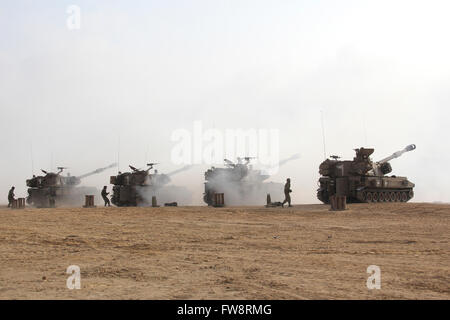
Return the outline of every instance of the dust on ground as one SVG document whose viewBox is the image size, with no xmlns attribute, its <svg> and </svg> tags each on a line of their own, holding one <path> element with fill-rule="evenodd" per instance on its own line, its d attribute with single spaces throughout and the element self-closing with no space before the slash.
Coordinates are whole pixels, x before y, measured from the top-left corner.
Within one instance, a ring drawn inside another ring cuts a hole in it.
<svg viewBox="0 0 450 320">
<path fill-rule="evenodd" d="M 70 208 L 13 210 L 0 208 L 0 299 L 450 299 L 450 205 L 417 203 L 352 204 L 347 211 L 331 212 L 326 205 L 299 205 L 292 208 L 237 207 L 221 208 L 195 207 L 128 208 Z M 381 269 L 381 290 L 368 290 L 366 286 L 368 265 L 378 265 Z M 81 271 L 81 290 L 68 290 L 66 268 L 71 265 L 78 265 Z"/>
</svg>

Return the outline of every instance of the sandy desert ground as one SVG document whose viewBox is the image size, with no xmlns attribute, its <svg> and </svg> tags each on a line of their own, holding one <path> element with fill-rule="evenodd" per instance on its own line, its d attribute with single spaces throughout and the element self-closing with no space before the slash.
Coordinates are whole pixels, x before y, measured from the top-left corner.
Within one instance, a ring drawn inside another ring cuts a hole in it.
<svg viewBox="0 0 450 320">
<path fill-rule="evenodd" d="M 299 205 L 292 208 L 235 207 L 223 208 L 194 207 L 128 208 L 72 208 L 11 210 L 4 207 L 0 209 L 0 298 L 5 299 L 450 299 L 450 205 L 415 203 L 402 204 L 353 204 L 346 211 L 332 212 L 324 205 Z M 367 274 L 366 270 L 369 265 L 378 265 L 381 269 L 381 290 L 368 290 L 366 286 Z M 79 265 L 81 272 L 81 290 L 69 290 L 66 286 L 68 265 Z"/>
</svg>

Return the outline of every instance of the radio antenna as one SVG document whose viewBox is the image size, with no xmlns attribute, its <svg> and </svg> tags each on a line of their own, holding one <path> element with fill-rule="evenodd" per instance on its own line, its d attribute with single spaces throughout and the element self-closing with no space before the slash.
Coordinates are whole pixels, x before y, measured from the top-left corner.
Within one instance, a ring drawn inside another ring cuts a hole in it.
<svg viewBox="0 0 450 320">
<path fill-rule="evenodd" d="M 53 149 L 51 152 L 50 166 L 50 170 L 53 171 L 54 171 L 53 166 L 54 168 L 54 164 Z"/>
<path fill-rule="evenodd" d="M 362 124 L 363 124 L 364 140 L 365 145 L 367 148 L 367 136 L 366 119 L 366 114 L 364 110 L 363 115 Z"/>
<path fill-rule="evenodd" d="M 327 159 L 326 152 L 325 135 L 324 124 L 323 114 L 323 110 L 321 110 L 321 120 L 322 134 L 323 146 L 324 160 L 326 160 Z"/>
<path fill-rule="evenodd" d="M 34 175 L 34 166 L 33 151 L 33 145 L 31 140 L 30 145 L 30 151 L 31 163 L 32 175 Z"/>
<path fill-rule="evenodd" d="M 118 144 L 117 159 L 117 169 L 119 173 L 120 170 L 120 133 L 118 136 Z"/>
</svg>

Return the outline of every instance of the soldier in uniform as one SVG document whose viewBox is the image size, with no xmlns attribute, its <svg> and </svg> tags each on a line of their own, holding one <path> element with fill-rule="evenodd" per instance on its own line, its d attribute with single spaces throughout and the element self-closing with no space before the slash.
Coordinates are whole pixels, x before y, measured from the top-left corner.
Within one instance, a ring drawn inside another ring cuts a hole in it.
<svg viewBox="0 0 450 320">
<path fill-rule="evenodd" d="M 105 203 L 105 206 L 110 206 L 110 201 L 108 197 L 107 197 L 109 193 L 108 191 L 107 193 L 107 186 L 104 186 L 102 190 L 101 195 Z"/>
<path fill-rule="evenodd" d="M 284 205 L 286 202 L 288 203 L 288 207 L 292 207 L 291 204 L 291 200 L 290 193 L 292 192 L 290 184 L 290 178 L 287 178 L 286 183 L 284 187 L 284 191 L 285 197 L 284 201 L 282 203 L 282 207 L 284 207 Z"/>
<path fill-rule="evenodd" d="M 15 187 L 13 185 L 12 187 L 9 191 L 8 196 L 8 207 L 11 207 L 14 200 L 15 195 L 14 194 Z"/>
</svg>

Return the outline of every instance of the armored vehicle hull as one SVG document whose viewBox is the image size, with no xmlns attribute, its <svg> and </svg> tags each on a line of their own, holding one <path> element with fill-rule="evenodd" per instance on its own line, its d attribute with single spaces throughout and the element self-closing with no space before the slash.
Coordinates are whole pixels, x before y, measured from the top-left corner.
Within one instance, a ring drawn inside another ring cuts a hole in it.
<svg viewBox="0 0 450 320">
<path fill-rule="evenodd" d="M 283 191 L 284 185 L 281 183 L 267 182 L 258 184 L 258 183 L 242 181 L 244 182 L 235 182 L 230 184 L 226 184 L 206 182 L 205 185 L 205 190 L 203 198 L 204 202 L 210 206 L 213 206 L 213 201 L 214 193 L 225 193 L 225 201 L 227 205 L 260 205 L 266 202 L 267 193 L 271 195 L 273 199 L 283 199 Z"/>
<path fill-rule="evenodd" d="M 155 196 L 159 205 L 163 205 L 164 203 L 175 202 L 181 205 L 187 205 L 192 203 L 192 193 L 187 189 L 183 187 L 170 185 L 157 188 L 153 186 L 131 186 L 115 185 L 113 188 L 113 194 L 110 201 L 115 205 L 120 207 L 133 206 L 152 206 L 152 197 Z"/>
<path fill-rule="evenodd" d="M 406 202 L 413 198 L 414 194 L 414 184 L 409 181 L 404 177 L 380 177 L 364 176 L 362 177 L 352 177 L 333 179 L 329 177 L 321 177 L 319 180 L 319 188 L 317 192 L 317 198 L 324 203 L 328 204 L 331 191 L 329 190 L 334 188 L 334 185 L 340 184 L 338 188 L 339 194 L 347 197 L 347 202 L 352 203 L 388 202 Z"/>
<path fill-rule="evenodd" d="M 84 201 L 85 195 L 95 195 L 99 194 L 97 189 L 93 187 L 46 187 L 44 188 L 29 188 L 28 191 L 27 203 L 35 207 L 40 208 L 48 208 L 62 206 L 80 206 Z"/>
<path fill-rule="evenodd" d="M 122 207 L 123 206 L 145 206 L 150 204 L 146 198 L 147 197 L 140 196 L 144 193 L 149 195 L 152 191 L 152 187 L 148 186 L 119 185 L 115 185 L 113 188 L 113 194 L 111 198 L 111 201 L 114 205 Z"/>
</svg>

